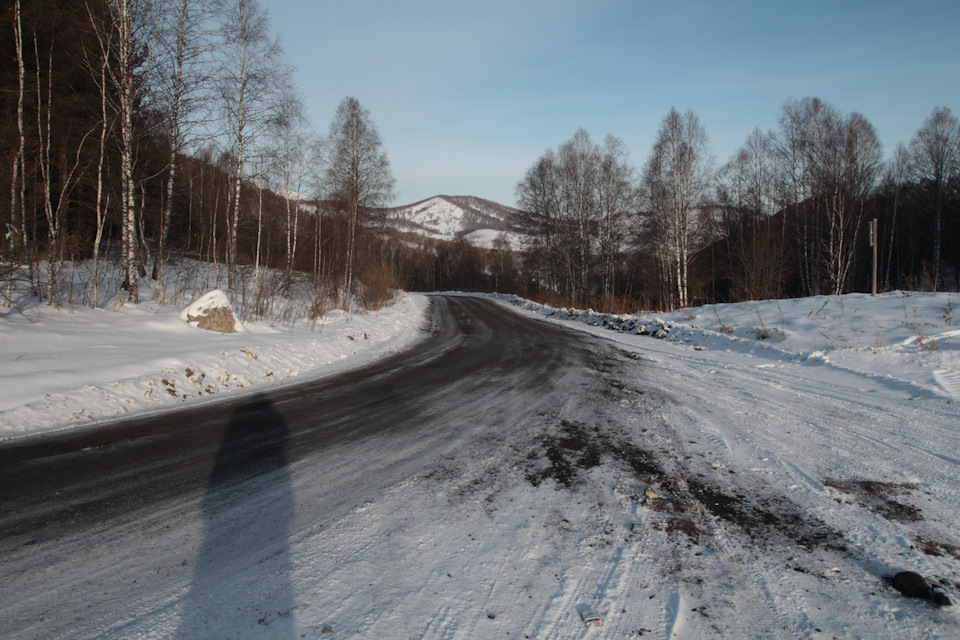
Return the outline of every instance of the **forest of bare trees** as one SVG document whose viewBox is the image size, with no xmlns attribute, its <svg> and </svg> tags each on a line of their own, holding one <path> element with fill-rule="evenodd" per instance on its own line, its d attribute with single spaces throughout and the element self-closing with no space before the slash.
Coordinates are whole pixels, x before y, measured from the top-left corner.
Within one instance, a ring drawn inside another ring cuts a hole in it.
<svg viewBox="0 0 960 640">
<path fill-rule="evenodd" d="M 555 151 L 549 150 L 532 166 L 517 188 L 518 203 L 523 213 L 520 222 L 521 228 L 528 240 L 524 262 L 525 275 L 535 288 L 554 292 L 575 301 L 582 301 L 591 295 L 594 275 L 600 280 L 598 288 L 609 295 L 614 291 L 618 262 L 622 257 L 628 216 L 637 212 L 637 188 L 621 140 L 609 135 L 602 145 L 593 142 L 587 132 L 582 129 Z"/>
<path fill-rule="evenodd" d="M 1 202 L 0 300 L 13 305 L 13 291 L 26 291 L 50 304 L 138 303 L 143 282 L 152 282 L 159 302 L 178 303 L 178 285 L 169 276 L 186 262 L 211 264 L 217 285 L 244 299 L 246 314 L 265 315 L 275 294 L 295 287 L 311 292 L 316 315 L 333 305 L 378 304 L 395 288 L 499 290 L 612 310 L 680 307 L 708 302 L 868 291 L 872 275 L 869 224 L 877 218 L 877 277 L 880 289 L 957 289 L 960 270 L 960 121 L 947 107 L 935 107 L 910 140 L 885 153 L 870 120 L 813 97 L 785 102 L 775 131 L 753 130 L 733 157 L 721 165 L 711 156 L 708 133 L 695 112 L 671 109 L 660 123 L 653 146 L 639 168 L 632 163 L 624 141 L 610 134 L 598 143 L 583 129 L 537 158 L 515 188 L 520 212 L 513 223 L 526 239 L 523 247 L 476 248 L 462 240 L 409 242 L 376 231 L 378 210 L 392 201 L 395 184 L 383 142 L 368 110 L 353 96 L 343 99 L 325 135 L 315 133 L 265 9 L 255 0 L 8 0 L 0 18 L 0 183 Z"/>
<path fill-rule="evenodd" d="M 872 276 L 869 223 L 877 219 L 877 277 L 880 289 L 957 289 L 960 270 L 960 123 L 947 107 L 935 107 L 908 145 L 899 144 L 887 161 L 873 125 L 860 113 L 844 114 L 817 97 L 785 102 L 776 131 L 754 130 L 729 162 L 717 167 L 710 154 L 707 133 L 694 112 L 671 109 L 664 118 L 643 169 L 637 173 L 623 153 L 614 161 L 581 130 L 569 141 L 539 157 L 516 187 L 524 230 L 528 231 L 523 274 L 528 288 L 567 304 L 588 304 L 605 308 L 677 308 L 701 303 L 870 291 Z M 611 218 L 605 215 L 600 203 L 605 167 L 617 166 L 619 205 Z"/>
<path fill-rule="evenodd" d="M 138 303 L 142 279 L 154 279 L 160 303 L 176 297 L 166 281 L 168 272 L 183 260 L 200 260 L 216 266 L 216 285 L 251 299 L 249 310 L 260 313 L 273 291 L 309 281 L 319 309 L 347 303 L 364 288 L 353 280 L 361 258 L 373 253 L 362 249 L 361 211 L 388 203 L 394 178 L 371 116 L 354 97 L 345 98 L 326 138 L 313 132 L 278 40 L 272 34 L 266 10 L 255 0 L 15 0 L 3 15 L 0 110 L 3 115 L 0 182 L 10 196 L 2 219 L 5 238 L 1 255 L 6 304 L 15 283 L 27 284 L 35 295 L 55 305 L 78 302 L 96 307 L 104 298 L 107 269 L 121 285 L 123 301 Z M 85 264 L 78 291 L 77 273 L 65 273 L 65 264 Z M 266 267 L 284 271 L 280 281 L 264 273 Z"/>
</svg>

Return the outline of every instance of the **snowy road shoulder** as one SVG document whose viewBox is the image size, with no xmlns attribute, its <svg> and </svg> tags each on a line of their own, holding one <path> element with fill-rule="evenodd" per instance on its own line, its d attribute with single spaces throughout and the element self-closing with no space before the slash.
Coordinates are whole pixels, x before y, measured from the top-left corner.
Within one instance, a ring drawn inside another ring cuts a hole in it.
<svg viewBox="0 0 960 640">
<path fill-rule="evenodd" d="M 960 402 L 960 322 L 958 293 L 892 292 L 874 296 L 854 294 L 710 305 L 660 314 L 616 315 L 578 309 L 554 308 L 511 296 L 494 297 L 532 315 L 571 324 L 594 334 L 631 346 L 672 355 L 701 351 L 708 352 L 710 361 L 753 362 L 755 367 L 780 367 L 800 363 L 821 367 L 817 374 L 827 379 L 834 373 L 849 374 L 915 397 L 939 398 Z M 656 337 L 668 344 L 662 346 L 637 338 Z"/>
<path fill-rule="evenodd" d="M 127 305 L 113 313 L 81 307 L 65 311 L 39 306 L 26 310 L 26 317 L 9 311 L 0 326 L 0 439 L 9 439 L 173 408 L 229 394 L 244 393 L 338 373 L 408 347 L 425 335 L 421 329 L 428 299 L 420 294 L 404 294 L 393 306 L 364 314 L 348 314 L 335 310 L 316 323 L 300 322 L 292 329 L 250 322 L 240 334 L 220 334 L 194 328 L 180 319 L 180 309 L 153 304 Z"/>
<path fill-rule="evenodd" d="M 960 591 L 960 460 L 960 411 L 955 382 L 960 361 L 952 318 L 956 294 L 891 293 L 874 299 L 859 295 L 790 301 L 774 301 L 685 310 L 651 320 L 545 307 L 508 298 L 505 302 L 521 312 L 570 326 L 615 342 L 650 365 L 636 373 L 667 397 L 664 418 L 683 444 L 682 457 L 706 463 L 698 473 L 730 475 L 718 504 L 745 505 L 748 513 L 756 508 L 758 495 L 777 495 L 828 531 L 842 533 L 845 562 L 820 554 L 821 570 L 787 560 L 785 568 L 842 584 L 851 590 L 845 605 L 863 614 L 856 624 L 845 615 L 828 626 L 861 637 L 881 637 L 870 626 L 886 620 L 921 628 L 927 638 L 955 632 L 960 621 L 956 610 L 931 611 L 887 597 L 892 590 L 886 580 L 900 570 L 918 570 L 955 595 Z M 761 317 L 776 310 L 780 337 L 759 339 Z M 770 562 L 770 554 L 744 547 L 735 552 L 755 566 Z M 666 328 L 658 341 L 651 329 L 624 331 L 622 326 Z M 738 511 L 717 514 L 721 522 Z M 863 345 L 867 332 L 874 344 Z"/>
</svg>

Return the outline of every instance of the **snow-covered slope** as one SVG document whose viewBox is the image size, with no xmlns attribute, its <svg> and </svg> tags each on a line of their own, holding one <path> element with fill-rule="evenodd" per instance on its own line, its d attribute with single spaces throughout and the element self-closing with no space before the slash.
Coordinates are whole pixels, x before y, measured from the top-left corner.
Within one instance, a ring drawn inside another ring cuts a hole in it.
<svg viewBox="0 0 960 640">
<path fill-rule="evenodd" d="M 450 241 L 462 238 L 471 245 L 486 248 L 493 248 L 498 240 L 506 240 L 513 249 L 520 249 L 520 236 L 515 232 L 511 219 L 516 210 L 491 201 L 471 196 L 445 196 L 441 195 L 409 205 L 384 210 L 382 218 L 385 226 L 401 233 L 433 239 Z"/>
</svg>

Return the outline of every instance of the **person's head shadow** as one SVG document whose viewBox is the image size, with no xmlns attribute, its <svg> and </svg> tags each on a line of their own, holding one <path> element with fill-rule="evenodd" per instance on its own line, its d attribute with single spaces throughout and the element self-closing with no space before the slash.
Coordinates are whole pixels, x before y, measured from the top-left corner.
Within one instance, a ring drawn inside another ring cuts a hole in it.
<svg viewBox="0 0 960 640">
<path fill-rule="evenodd" d="M 287 465 L 285 449 L 289 432 L 285 421 L 275 408 L 270 398 L 263 394 L 256 394 L 235 410 L 223 435 L 210 478 L 205 505 L 217 508 L 218 504 L 207 504 L 219 493 L 228 493 L 241 489 L 238 485 L 254 477 L 285 469 Z"/>
<path fill-rule="evenodd" d="M 295 638 L 293 611 L 295 601 L 290 578 L 289 534 L 294 514 L 294 503 L 286 452 L 288 427 L 268 396 L 257 394 L 234 410 L 224 431 L 202 502 L 203 533 L 190 590 L 182 603 L 178 638 L 226 637 L 259 635 L 279 639 Z"/>
</svg>

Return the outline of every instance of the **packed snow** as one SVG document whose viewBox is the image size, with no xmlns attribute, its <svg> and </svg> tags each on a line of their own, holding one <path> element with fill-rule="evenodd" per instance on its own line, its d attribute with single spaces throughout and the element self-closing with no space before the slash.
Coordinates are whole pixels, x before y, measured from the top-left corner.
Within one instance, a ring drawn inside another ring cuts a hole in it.
<svg viewBox="0 0 960 640">
<path fill-rule="evenodd" d="M 897 571 L 915 571 L 955 604 L 960 597 L 960 336 L 957 320 L 958 293 L 893 292 L 878 296 L 852 295 L 707 306 L 668 313 L 619 316 L 548 307 L 510 296 L 491 296 L 508 308 L 537 320 L 560 323 L 613 343 L 619 355 L 609 371 L 583 371 L 580 383 L 594 403 L 575 397 L 556 411 L 555 425 L 517 425 L 508 435 L 474 434 L 430 473 L 408 477 L 322 522 L 308 522 L 310 470 L 294 470 L 293 495 L 299 509 L 284 558 L 246 569 L 245 581 L 204 597 L 270 601 L 278 580 L 294 595 L 282 611 L 268 609 L 252 629 L 226 619 L 210 625 L 210 637 L 501 638 L 960 638 L 959 608 L 901 596 L 888 581 Z M 418 341 L 427 296 L 405 295 L 391 308 L 364 315 L 329 314 L 322 323 L 280 327 L 248 322 L 237 335 L 206 333 L 183 322 L 179 309 L 150 304 L 100 311 L 32 306 L 0 315 L 0 437 L 15 438 L 194 403 L 343 371 Z M 88 576 L 89 591 L 65 598 L 64 617 L 84 607 L 102 607 L 104 619 L 96 632 L 105 637 L 170 637 L 184 626 L 179 603 L 190 583 L 183 549 L 143 579 L 168 586 L 158 597 L 137 589 L 135 598 L 98 575 Z M 567 477 L 527 467 L 546 429 L 587 453 L 561 449 L 557 454 L 582 463 Z M 0 620 L 18 605 L 7 598 Z"/>
</svg>

